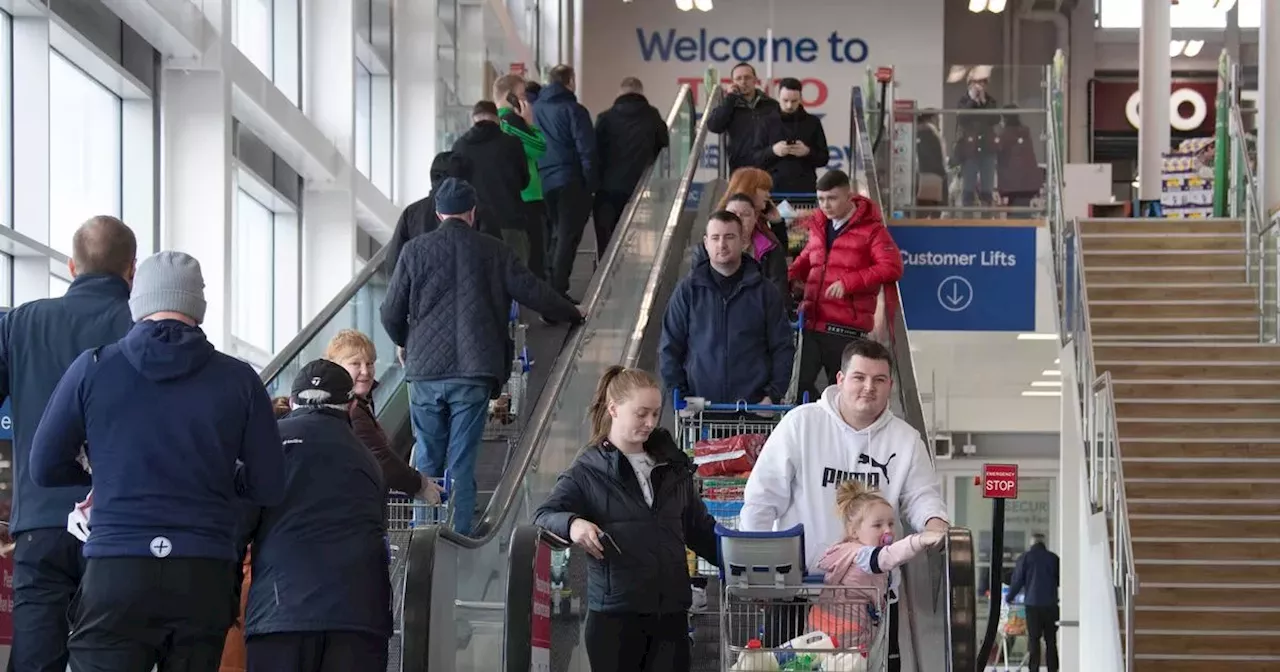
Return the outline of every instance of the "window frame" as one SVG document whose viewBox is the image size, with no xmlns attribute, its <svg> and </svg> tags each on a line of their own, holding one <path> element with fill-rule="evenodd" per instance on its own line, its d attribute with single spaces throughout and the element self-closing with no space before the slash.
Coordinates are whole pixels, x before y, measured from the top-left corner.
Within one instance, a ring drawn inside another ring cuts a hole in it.
<svg viewBox="0 0 1280 672">
<path fill-rule="evenodd" d="M 241 283 L 268 280 L 269 286 L 261 289 L 268 291 L 270 324 L 268 330 L 269 350 L 242 337 L 237 332 L 239 316 L 237 311 L 230 315 L 228 352 L 261 370 L 301 329 L 301 278 L 302 250 L 301 211 L 296 206 L 253 171 L 235 159 L 235 177 L 231 250 L 238 249 L 241 226 L 240 211 L 241 193 L 270 214 L 271 271 L 262 277 L 252 278 L 237 269 L 233 260 L 231 297 L 237 301 L 244 289 Z M 291 302 L 280 301 L 285 294 L 293 297 Z M 282 269 L 282 254 L 287 262 Z M 290 234 L 292 238 L 283 237 L 282 233 Z"/>
</svg>

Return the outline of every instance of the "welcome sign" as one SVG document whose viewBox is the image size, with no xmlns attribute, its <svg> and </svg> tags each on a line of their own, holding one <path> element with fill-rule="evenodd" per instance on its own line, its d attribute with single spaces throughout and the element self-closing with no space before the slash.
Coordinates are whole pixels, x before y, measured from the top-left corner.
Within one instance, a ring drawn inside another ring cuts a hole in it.
<svg viewBox="0 0 1280 672">
<path fill-rule="evenodd" d="M 850 91 L 853 85 L 865 85 L 867 67 L 893 66 L 898 75 L 899 97 L 917 99 L 921 105 L 939 105 L 942 95 L 943 8 L 933 0 L 793 0 L 785 5 L 761 0 L 727 0 L 710 12 L 680 11 L 672 1 L 638 3 L 606 2 L 584 3 L 584 24 L 591 27 L 583 32 L 584 68 L 581 78 L 583 101 L 594 114 L 611 105 L 622 77 L 637 76 L 644 82 L 650 102 L 666 113 L 681 83 L 692 87 L 699 111 L 706 101 L 703 81 L 707 67 L 715 67 L 726 82 L 735 63 L 750 62 L 763 80 L 767 61 L 772 60 L 774 81 L 790 76 L 802 81 L 802 101 L 809 112 L 822 118 L 829 145 L 829 168 L 848 170 L 851 153 L 849 130 Z M 712 151 L 703 157 L 702 168 L 713 169 L 718 158 Z"/>
</svg>

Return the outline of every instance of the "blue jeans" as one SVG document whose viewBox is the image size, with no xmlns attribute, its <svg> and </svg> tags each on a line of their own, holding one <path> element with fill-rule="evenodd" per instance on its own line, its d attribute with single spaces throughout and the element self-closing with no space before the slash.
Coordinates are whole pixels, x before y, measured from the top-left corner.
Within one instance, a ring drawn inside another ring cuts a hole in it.
<svg viewBox="0 0 1280 672">
<path fill-rule="evenodd" d="M 966 160 L 961 165 L 962 197 L 963 205 L 967 206 L 984 205 L 992 205 L 995 178 L 996 172 L 996 159 L 993 153 L 984 153 Z M 975 213 L 968 213 L 964 216 L 973 217 Z"/>
<path fill-rule="evenodd" d="M 453 513 L 453 529 L 460 534 L 470 534 L 475 509 L 476 495 L 475 469 L 477 456 L 489 410 L 489 386 L 487 382 L 466 380 L 409 381 L 411 417 L 416 439 L 413 467 L 429 477 L 443 477 L 447 468 L 451 482 L 446 484 Z"/>
</svg>

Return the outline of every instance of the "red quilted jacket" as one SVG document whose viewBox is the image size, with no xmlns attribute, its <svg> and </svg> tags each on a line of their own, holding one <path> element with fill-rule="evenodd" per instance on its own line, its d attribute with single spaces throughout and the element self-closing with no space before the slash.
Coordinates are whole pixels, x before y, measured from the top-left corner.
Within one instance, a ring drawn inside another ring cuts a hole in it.
<svg viewBox="0 0 1280 672">
<path fill-rule="evenodd" d="M 830 325 L 870 332 L 873 328 L 877 299 L 881 287 L 886 285 L 888 308 L 896 304 L 896 283 L 903 275 L 903 264 L 900 251 L 884 224 L 877 206 L 864 196 L 853 196 L 855 207 L 851 220 L 838 231 L 829 252 L 827 248 L 827 216 L 816 210 L 808 222 L 809 236 L 805 247 L 791 264 L 788 274 L 790 282 L 804 282 L 803 309 L 807 330 L 823 332 Z M 839 299 L 828 297 L 825 292 L 837 281 L 843 282 L 844 296 Z M 891 326 L 893 315 L 887 309 L 886 317 Z"/>
</svg>

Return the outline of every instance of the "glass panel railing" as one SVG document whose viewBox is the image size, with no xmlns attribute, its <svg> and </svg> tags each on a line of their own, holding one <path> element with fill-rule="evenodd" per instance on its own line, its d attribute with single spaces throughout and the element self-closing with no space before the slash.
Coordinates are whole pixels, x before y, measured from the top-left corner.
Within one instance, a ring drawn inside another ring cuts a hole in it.
<svg viewBox="0 0 1280 672">
<path fill-rule="evenodd" d="M 472 537 L 435 527 L 414 530 L 413 546 L 420 546 L 419 538 L 435 537 L 429 561 L 433 574 L 424 586 L 406 586 L 406 603 L 429 600 L 432 626 L 425 634 L 429 641 L 420 658 L 416 653 L 422 644 L 408 642 L 413 633 L 406 605 L 405 672 L 429 668 L 490 672 L 501 667 L 504 632 L 500 626 L 506 603 L 510 546 L 506 543 L 516 525 L 530 521 L 534 508 L 546 498 L 560 473 L 571 463 L 588 439 L 582 412 L 592 397 L 601 370 L 619 361 L 643 311 L 647 283 L 672 213 L 682 206 L 695 163 L 686 160 L 706 138 L 705 124 L 693 132 L 694 111 L 690 88 L 683 86 L 668 117 L 672 140 L 636 191 L 583 300 L 588 322 L 574 330 L 552 368 L 545 392 L 538 400 L 512 462 Z M 673 166 L 685 166 L 684 174 L 675 174 Z"/>
<path fill-rule="evenodd" d="M 928 553 L 903 567 L 899 613 L 906 627 L 899 630 L 903 639 L 900 643 L 902 669 L 923 672 L 935 670 L 972 672 L 977 657 L 973 637 L 977 605 L 972 599 L 973 592 L 954 594 L 953 574 L 963 574 L 967 565 L 969 586 L 973 583 L 972 541 L 969 530 L 955 528 L 949 537 L 947 549 L 941 554 Z M 904 308 L 895 287 L 886 287 L 882 299 L 893 313 L 891 333 L 896 395 L 892 401 L 892 411 L 917 429 L 928 445 L 932 445 L 915 374 Z M 850 138 L 855 147 L 851 163 L 859 191 L 883 208 L 882 194 L 873 141 L 879 129 L 870 122 L 863 88 L 855 86 L 852 92 Z M 882 115 L 875 120 L 880 123 L 892 123 L 892 115 Z"/>
</svg>

